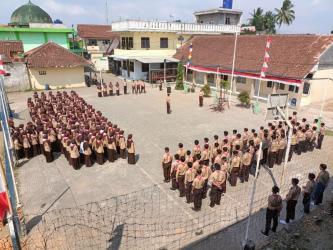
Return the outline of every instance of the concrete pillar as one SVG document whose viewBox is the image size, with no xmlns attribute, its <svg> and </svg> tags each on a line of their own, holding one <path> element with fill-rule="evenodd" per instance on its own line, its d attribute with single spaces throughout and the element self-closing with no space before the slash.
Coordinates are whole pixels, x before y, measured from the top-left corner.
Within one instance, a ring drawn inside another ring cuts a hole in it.
<svg viewBox="0 0 333 250">
<path fill-rule="evenodd" d="M 215 77 L 216 81 L 216 89 L 219 90 L 220 88 L 221 76 L 222 75 L 218 74 L 215 76 L 216 78 Z"/>
<path fill-rule="evenodd" d="M 192 83 L 195 84 L 196 84 L 196 71 L 193 71 L 192 78 Z"/>
<path fill-rule="evenodd" d="M 273 83 L 273 85 L 272 94 L 276 94 L 277 93 L 277 89 L 278 83 Z"/>
<path fill-rule="evenodd" d="M 207 73 L 204 73 L 204 85 L 206 85 L 208 83 L 207 78 Z"/>
<path fill-rule="evenodd" d="M 250 96 L 252 100 L 254 96 L 255 94 L 255 90 L 254 92 L 255 88 L 255 80 L 249 79 L 250 83 Z"/>
<path fill-rule="evenodd" d="M 237 89 L 237 86 L 236 83 L 237 85 L 236 81 L 236 77 L 234 77 L 232 87 L 232 93 L 236 93 Z"/>
</svg>

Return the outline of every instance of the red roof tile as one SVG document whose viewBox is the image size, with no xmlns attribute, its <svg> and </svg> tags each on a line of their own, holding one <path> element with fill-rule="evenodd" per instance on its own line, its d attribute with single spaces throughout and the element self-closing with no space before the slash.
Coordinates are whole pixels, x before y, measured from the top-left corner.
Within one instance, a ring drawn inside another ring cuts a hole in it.
<svg viewBox="0 0 333 250">
<path fill-rule="evenodd" d="M 78 24 L 77 27 L 79 37 L 83 38 L 98 39 L 103 39 L 107 40 L 113 38 L 113 37 L 117 37 L 120 35 L 115 33 L 114 32 L 113 34 L 111 25 L 98 25 L 82 24 Z"/>
<path fill-rule="evenodd" d="M 321 55 L 327 49 L 333 45 L 333 36 L 307 35 L 274 35 L 272 38 L 272 44 L 269 52 L 270 56 L 269 67 L 266 76 L 277 77 L 291 79 L 303 79 L 312 69 L 318 62 Z M 218 36 L 196 36 L 189 41 L 175 54 L 175 58 L 186 61 L 188 56 L 189 44 L 193 43 L 192 62 L 192 66 L 199 66 L 211 68 L 215 68 L 220 67 L 220 69 L 231 70 L 232 64 L 235 37 L 228 35 L 222 35 Z M 242 35 L 238 37 L 236 58 L 235 63 L 235 71 L 249 73 L 260 74 L 262 66 L 267 36 L 263 35 Z"/>
<path fill-rule="evenodd" d="M 36 68 L 59 67 L 70 67 L 85 66 L 91 64 L 87 60 L 73 53 L 57 44 L 52 42 L 47 43 L 42 45 L 25 53 L 25 58 L 27 63 L 29 67 Z"/>
<path fill-rule="evenodd" d="M 0 54 L 6 56 L 2 59 L 6 62 L 10 62 L 13 57 L 12 58 L 13 53 L 22 53 L 24 52 L 23 45 L 21 41 L 16 41 L 0 40 Z M 4 60 L 5 59 L 7 60 Z"/>
</svg>

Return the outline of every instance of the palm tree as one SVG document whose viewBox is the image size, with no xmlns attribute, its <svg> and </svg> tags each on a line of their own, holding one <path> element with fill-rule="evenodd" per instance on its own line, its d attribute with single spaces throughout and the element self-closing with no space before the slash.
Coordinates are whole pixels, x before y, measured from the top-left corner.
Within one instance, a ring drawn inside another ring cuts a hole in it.
<svg viewBox="0 0 333 250">
<path fill-rule="evenodd" d="M 295 19 L 295 11 L 293 10 L 294 6 L 294 4 L 290 1 L 292 0 L 284 0 L 281 9 L 279 9 L 275 8 L 276 14 L 276 21 L 279 25 L 280 28 L 282 24 L 290 25 Z"/>
<path fill-rule="evenodd" d="M 258 7 L 257 9 L 253 10 L 253 13 L 251 13 L 251 18 L 249 20 L 249 25 L 254 26 L 255 26 L 257 31 L 264 31 L 264 15 L 263 17 L 264 10 L 262 8 Z"/>
</svg>

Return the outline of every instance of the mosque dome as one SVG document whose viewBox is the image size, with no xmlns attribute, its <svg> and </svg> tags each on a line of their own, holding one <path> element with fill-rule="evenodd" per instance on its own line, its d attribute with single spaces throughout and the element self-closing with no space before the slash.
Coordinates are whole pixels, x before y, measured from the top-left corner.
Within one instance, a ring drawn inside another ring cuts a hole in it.
<svg viewBox="0 0 333 250">
<path fill-rule="evenodd" d="M 48 13 L 43 10 L 39 6 L 35 5 L 29 0 L 28 4 L 23 5 L 15 10 L 12 15 L 11 17 L 10 24 L 12 25 L 25 26 L 29 24 L 30 23 L 52 23 L 52 20 Z"/>
</svg>

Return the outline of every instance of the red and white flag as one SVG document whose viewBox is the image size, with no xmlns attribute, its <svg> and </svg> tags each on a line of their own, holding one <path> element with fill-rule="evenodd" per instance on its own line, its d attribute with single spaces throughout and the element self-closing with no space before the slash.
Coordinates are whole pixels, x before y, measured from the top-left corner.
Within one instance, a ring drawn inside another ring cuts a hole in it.
<svg viewBox="0 0 333 250">
<path fill-rule="evenodd" d="M 0 75 L 6 75 L 6 73 L 3 66 L 3 62 L 0 54 Z"/>
<path fill-rule="evenodd" d="M 10 209 L 7 195 L 6 191 L 0 191 L 0 221 L 1 221 L 5 218 L 6 214 L 9 210 Z"/>
<path fill-rule="evenodd" d="M 261 71 L 260 77 L 263 78 L 267 77 L 266 76 L 266 73 L 268 69 L 268 65 L 270 57 L 269 52 L 271 45 L 272 41 L 271 37 L 268 36 L 267 38 L 265 50 L 264 60 L 263 65 Z"/>
</svg>

